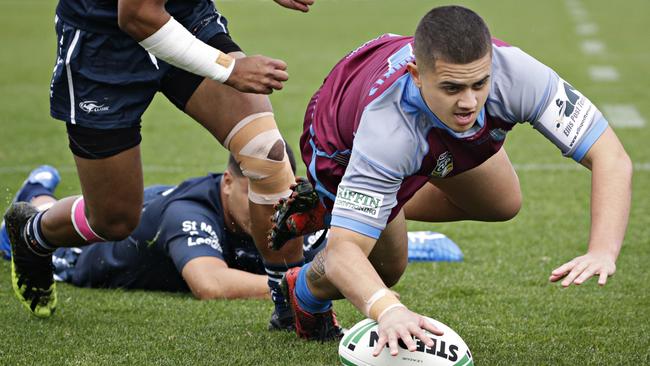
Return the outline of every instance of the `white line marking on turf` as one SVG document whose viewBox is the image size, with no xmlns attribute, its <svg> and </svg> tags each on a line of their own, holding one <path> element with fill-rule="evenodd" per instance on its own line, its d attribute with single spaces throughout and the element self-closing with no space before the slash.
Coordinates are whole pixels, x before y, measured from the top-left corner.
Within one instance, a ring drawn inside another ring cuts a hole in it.
<svg viewBox="0 0 650 366">
<path fill-rule="evenodd" d="M 576 21 L 582 21 L 586 19 L 587 17 L 587 12 L 582 8 L 578 6 L 574 6 L 569 8 L 569 11 L 573 17 Z"/>
<path fill-rule="evenodd" d="M 604 52 L 605 48 L 604 44 L 601 41 L 597 40 L 586 40 L 582 42 L 581 47 L 584 53 L 590 55 L 600 54 Z"/>
<path fill-rule="evenodd" d="M 591 66 L 588 70 L 590 76 L 592 80 L 597 81 L 608 82 L 619 81 L 619 74 L 617 69 L 611 66 Z"/>
<path fill-rule="evenodd" d="M 598 31 L 598 27 L 596 24 L 592 23 L 581 23 L 576 26 L 576 32 L 578 35 L 585 36 L 590 36 L 596 34 Z"/>
<path fill-rule="evenodd" d="M 606 104 L 602 107 L 606 118 L 613 127 L 628 128 L 641 128 L 645 126 L 645 121 L 636 107 L 632 105 L 618 104 Z"/>
</svg>

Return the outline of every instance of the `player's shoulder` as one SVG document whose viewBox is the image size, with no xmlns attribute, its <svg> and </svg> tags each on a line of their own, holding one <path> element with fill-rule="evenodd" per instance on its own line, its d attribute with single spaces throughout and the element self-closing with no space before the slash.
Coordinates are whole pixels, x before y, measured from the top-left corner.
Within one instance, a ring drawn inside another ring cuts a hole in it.
<svg viewBox="0 0 650 366">
<path fill-rule="evenodd" d="M 519 48 L 497 39 L 493 39 L 491 88 L 488 98 L 488 104 L 492 104 L 493 108 L 503 119 L 512 122 L 523 122 L 531 119 L 540 104 L 544 102 L 548 97 L 550 87 L 557 78 L 557 74 L 549 67 Z"/>
<path fill-rule="evenodd" d="M 409 113 L 403 109 L 402 98 L 405 89 L 402 83 L 407 83 L 408 75 L 405 75 L 402 79 L 394 84 L 364 109 L 359 127 L 356 133 L 354 141 L 354 150 L 363 155 L 366 160 L 386 167 L 397 174 L 404 176 L 413 173 L 419 165 L 419 157 L 426 148 L 427 144 L 426 135 L 426 121 L 422 119 L 419 113 Z"/>
</svg>

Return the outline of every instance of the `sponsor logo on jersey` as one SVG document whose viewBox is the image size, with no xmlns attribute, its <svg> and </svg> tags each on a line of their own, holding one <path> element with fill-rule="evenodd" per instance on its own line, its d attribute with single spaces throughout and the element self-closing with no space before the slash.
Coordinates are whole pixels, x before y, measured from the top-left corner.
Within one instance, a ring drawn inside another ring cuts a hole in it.
<svg viewBox="0 0 650 366">
<path fill-rule="evenodd" d="M 587 98 L 565 81 L 560 79 L 557 85 L 556 93 L 551 100 L 552 100 L 539 118 L 537 122 L 543 126 L 541 129 L 545 136 L 550 139 L 566 154 L 572 151 L 588 129 L 594 118 L 597 112 L 596 108 Z"/>
<path fill-rule="evenodd" d="M 79 103 L 80 110 L 81 108 L 85 113 L 103 112 L 108 111 L 111 107 L 104 104 L 100 104 L 99 105 L 97 101 L 83 101 Z"/>
<path fill-rule="evenodd" d="M 200 245 L 208 245 L 218 251 L 223 252 L 217 235 L 212 226 L 203 222 L 199 224 L 195 221 L 186 220 L 182 222 L 182 232 L 188 233 L 187 242 L 188 247 Z"/>
<path fill-rule="evenodd" d="M 555 103 L 558 108 L 558 118 L 555 125 L 556 130 L 562 129 L 563 134 L 568 137 L 573 129 L 576 119 L 585 103 L 585 99 L 580 97 L 580 96 L 572 86 L 565 82 L 563 82 L 563 86 L 566 98 L 566 100 L 559 98 L 556 99 Z M 566 124 L 564 123 L 566 119 Z"/>
<path fill-rule="evenodd" d="M 453 169 L 453 155 L 448 151 L 446 151 L 440 155 L 437 160 L 436 165 L 432 173 L 433 176 L 442 178 L 448 175 Z"/>
<path fill-rule="evenodd" d="M 383 201 L 384 195 L 352 189 L 339 185 L 334 206 L 340 208 L 353 210 L 361 214 L 375 218 L 377 218 Z"/>
</svg>

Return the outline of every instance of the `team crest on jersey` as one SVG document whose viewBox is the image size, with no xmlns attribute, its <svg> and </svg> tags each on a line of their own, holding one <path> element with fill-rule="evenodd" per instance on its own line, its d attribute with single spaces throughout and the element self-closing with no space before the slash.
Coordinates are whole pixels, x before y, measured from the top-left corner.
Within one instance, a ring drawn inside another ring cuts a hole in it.
<svg viewBox="0 0 650 366">
<path fill-rule="evenodd" d="M 453 169 L 453 155 L 448 151 L 446 151 L 440 155 L 437 160 L 436 165 L 432 173 L 433 176 L 442 178 L 448 175 Z"/>
<path fill-rule="evenodd" d="M 339 185 L 334 206 L 335 207 L 352 210 L 361 214 L 375 218 L 377 218 L 383 201 L 384 195 L 373 193 L 349 188 Z"/>
</svg>

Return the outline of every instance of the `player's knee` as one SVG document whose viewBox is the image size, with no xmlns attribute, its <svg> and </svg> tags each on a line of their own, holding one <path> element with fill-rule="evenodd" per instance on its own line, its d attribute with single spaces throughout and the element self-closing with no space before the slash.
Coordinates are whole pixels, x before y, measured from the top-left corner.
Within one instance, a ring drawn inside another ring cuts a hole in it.
<svg viewBox="0 0 650 366">
<path fill-rule="evenodd" d="M 394 273 L 389 275 L 385 275 L 381 277 L 386 286 L 390 288 L 397 284 L 402 276 L 403 272 L 398 273 L 400 274 Z"/>
<path fill-rule="evenodd" d="M 507 199 L 502 200 L 495 210 L 493 220 L 496 221 L 506 221 L 510 220 L 516 216 L 520 210 L 522 205 L 522 197 L 520 191 L 518 193 L 510 195 Z"/>
<path fill-rule="evenodd" d="M 402 265 L 397 265 L 392 264 L 387 268 L 383 269 L 379 268 L 377 270 L 385 285 L 390 288 L 397 284 L 405 271 L 407 262 Z"/>
<path fill-rule="evenodd" d="M 224 143 L 239 164 L 242 174 L 249 178 L 249 199 L 253 202 L 259 204 L 273 204 L 279 199 L 285 197 L 290 193 L 289 186 L 294 182 L 294 178 L 284 142 L 274 120 L 272 113 L 266 112 L 252 115 L 239 122 L 228 135 Z"/>
<path fill-rule="evenodd" d="M 89 217 L 88 221 L 94 231 L 105 240 L 114 241 L 122 240 L 128 237 L 135 229 L 139 223 L 140 215 L 140 210 L 129 210 L 131 211 L 112 212 L 99 217 Z"/>
</svg>

